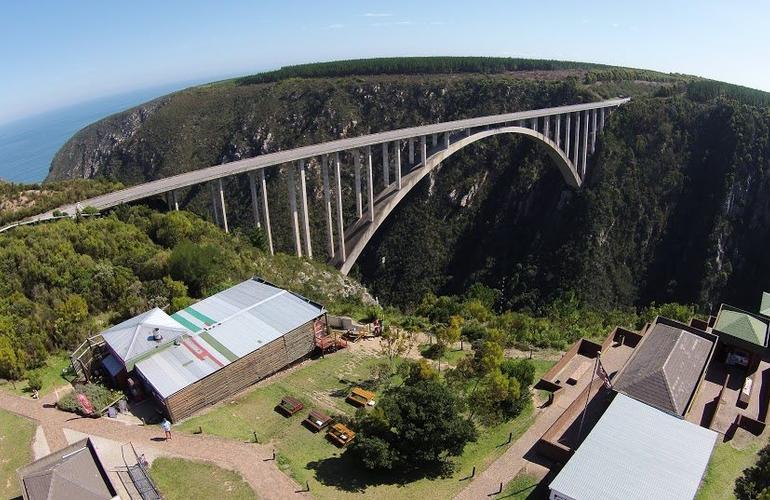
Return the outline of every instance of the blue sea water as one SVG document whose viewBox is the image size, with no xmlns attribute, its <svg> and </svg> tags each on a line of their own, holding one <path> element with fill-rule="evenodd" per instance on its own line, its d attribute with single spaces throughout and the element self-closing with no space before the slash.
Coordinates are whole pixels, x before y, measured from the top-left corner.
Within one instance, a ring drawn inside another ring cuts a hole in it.
<svg viewBox="0 0 770 500">
<path fill-rule="evenodd" d="M 46 177 L 53 157 L 60 147 L 76 132 L 87 125 L 102 118 L 137 105 L 157 97 L 201 82 L 197 81 L 190 81 L 139 90 L 99 99 L 0 125 L 0 179 L 16 182 L 40 182 Z"/>
</svg>

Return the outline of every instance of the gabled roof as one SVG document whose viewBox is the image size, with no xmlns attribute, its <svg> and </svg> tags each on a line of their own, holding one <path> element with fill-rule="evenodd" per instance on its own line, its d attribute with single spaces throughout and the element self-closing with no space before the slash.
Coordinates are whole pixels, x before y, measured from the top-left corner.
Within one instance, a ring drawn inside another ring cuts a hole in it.
<svg viewBox="0 0 770 500">
<path fill-rule="evenodd" d="M 717 433 L 658 410 L 646 404 L 618 393 L 603 415 L 564 467 L 549 485 L 551 489 L 569 498 L 584 500 L 672 500 L 691 499 L 695 496 L 717 438 Z"/>
<path fill-rule="evenodd" d="M 144 313 L 129 319 L 104 331 L 102 335 L 113 351 L 123 362 L 126 366 L 127 370 L 131 370 L 136 361 L 145 355 L 183 335 L 190 335 L 190 331 L 159 308 L 155 308 Z M 159 341 L 152 340 L 156 327 L 163 338 Z"/>
<path fill-rule="evenodd" d="M 117 494 L 102 465 L 90 439 L 84 439 L 38 460 L 19 470 L 19 474 L 25 499 L 32 500 L 75 498 L 82 500 L 99 500 L 116 498 Z"/>
<path fill-rule="evenodd" d="M 763 292 L 760 307 L 760 314 L 770 317 L 770 293 L 766 292 Z"/>
<path fill-rule="evenodd" d="M 645 335 L 624 367 L 617 376 L 613 386 L 616 390 L 664 411 L 679 415 L 683 415 L 700 378 L 713 346 L 713 341 L 706 337 L 663 323 L 655 323 L 650 331 Z"/>
<path fill-rule="evenodd" d="M 763 347 L 766 343 L 768 324 L 753 316 L 744 312 L 723 307 L 718 314 L 716 322 L 713 328 L 718 331 Z"/>
</svg>

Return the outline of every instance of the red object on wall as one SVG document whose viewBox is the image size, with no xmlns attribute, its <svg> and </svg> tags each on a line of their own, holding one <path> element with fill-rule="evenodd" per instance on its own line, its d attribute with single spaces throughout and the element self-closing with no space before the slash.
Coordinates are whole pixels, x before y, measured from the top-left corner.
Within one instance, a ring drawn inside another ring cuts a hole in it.
<svg viewBox="0 0 770 500">
<path fill-rule="evenodd" d="M 85 394 L 79 393 L 77 395 L 77 399 L 86 415 L 90 415 L 95 412 L 94 408 L 92 404 Z"/>
</svg>

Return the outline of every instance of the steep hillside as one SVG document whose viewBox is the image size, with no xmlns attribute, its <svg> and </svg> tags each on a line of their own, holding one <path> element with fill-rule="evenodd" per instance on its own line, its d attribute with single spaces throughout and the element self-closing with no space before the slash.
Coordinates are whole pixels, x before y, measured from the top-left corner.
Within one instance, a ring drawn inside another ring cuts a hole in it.
<svg viewBox="0 0 770 500">
<path fill-rule="evenodd" d="M 686 76 L 561 62 L 433 61 L 428 59 L 310 65 L 188 89 L 96 123 L 77 133 L 56 156 L 49 177 L 108 177 L 129 184 L 218 163 L 327 140 L 413 125 L 523 109 L 592 101 L 619 95 L 634 96 L 633 102 L 612 115 L 591 165 L 587 185 L 577 192 L 567 188 L 543 151 L 523 138 L 495 138 L 475 144 L 448 160 L 398 207 L 364 253 L 353 273 L 389 302 L 413 307 L 426 292 L 459 293 L 476 280 L 502 290 L 501 306 L 539 309 L 572 291 L 581 302 L 595 308 L 644 305 L 652 301 L 692 302 L 707 310 L 724 298 L 751 309 L 757 293 L 770 279 L 770 268 L 760 254 L 770 240 L 770 208 L 768 204 L 768 94 Z M 269 179 L 276 246 L 289 251 L 286 187 L 277 171 Z M 250 228 L 248 190 L 243 179 L 229 179 L 226 186 L 232 225 Z M 317 169 L 310 172 L 314 250 L 323 260 L 324 234 Z M 204 188 L 193 188 L 183 193 L 183 205 L 207 215 L 210 204 Z M 347 196 L 346 215 L 352 216 L 353 196 Z"/>
</svg>

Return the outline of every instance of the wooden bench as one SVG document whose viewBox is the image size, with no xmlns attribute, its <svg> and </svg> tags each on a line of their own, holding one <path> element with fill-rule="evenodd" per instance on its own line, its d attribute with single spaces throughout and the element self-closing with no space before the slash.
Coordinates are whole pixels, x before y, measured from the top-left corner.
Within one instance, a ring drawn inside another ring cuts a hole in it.
<svg viewBox="0 0 770 500">
<path fill-rule="evenodd" d="M 317 431 L 320 431 L 331 423 L 331 417 L 322 412 L 315 410 L 310 411 L 308 416 L 303 422 L 311 428 Z"/>
<path fill-rule="evenodd" d="M 343 424 L 337 423 L 332 426 L 327 433 L 327 438 L 331 440 L 335 444 L 340 447 L 346 447 L 355 437 L 355 433 Z"/>
<path fill-rule="evenodd" d="M 297 399 L 292 397 L 287 396 L 282 399 L 280 403 L 277 407 L 288 416 L 291 416 L 302 410 L 304 407 L 303 403 Z"/>
<path fill-rule="evenodd" d="M 591 367 L 592 363 L 590 360 L 583 360 L 573 372 L 567 380 L 567 383 L 571 385 L 576 385 L 578 380 L 584 375 L 587 370 Z"/>
<path fill-rule="evenodd" d="M 359 387 L 355 387 L 351 392 L 346 399 L 347 401 L 355 406 L 366 406 L 374 399 L 375 395 L 373 392 L 367 391 Z"/>
</svg>

